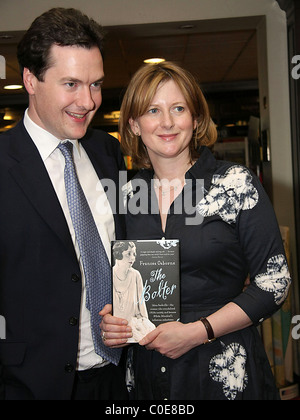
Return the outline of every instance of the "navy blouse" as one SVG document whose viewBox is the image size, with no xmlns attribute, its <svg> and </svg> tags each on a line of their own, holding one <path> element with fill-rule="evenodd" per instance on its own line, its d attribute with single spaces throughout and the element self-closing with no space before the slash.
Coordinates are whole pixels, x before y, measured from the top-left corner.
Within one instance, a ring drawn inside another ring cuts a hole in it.
<svg viewBox="0 0 300 420">
<path fill-rule="evenodd" d="M 126 186 L 127 202 L 127 239 L 179 239 L 181 246 L 181 291 L 182 305 L 200 305 L 204 307 L 221 307 L 229 302 L 233 302 L 240 306 L 255 324 L 261 322 L 278 310 L 286 298 L 291 281 L 281 235 L 272 205 L 258 178 L 245 167 L 237 164 L 216 160 L 208 148 L 204 147 L 199 159 L 186 175 L 187 184 L 182 193 L 171 206 L 168 216 L 165 233 L 162 229 L 157 200 L 153 190 L 153 171 L 143 170 Z M 204 180 L 204 193 L 198 203 L 196 196 L 196 180 Z M 250 286 L 244 291 L 244 283 L 250 273 Z M 188 200 L 192 201 L 193 215 L 186 205 Z"/>
<path fill-rule="evenodd" d="M 198 346 L 174 361 L 138 345 L 130 349 L 128 361 L 131 389 L 135 399 L 178 399 L 182 400 L 251 399 L 279 399 L 275 383 L 261 339 L 255 326 L 278 310 L 287 296 L 291 281 L 279 227 L 271 203 L 258 178 L 245 167 L 237 164 L 216 160 L 208 148 L 203 148 L 199 159 L 186 175 L 186 186 L 170 207 L 165 231 L 163 233 L 153 181 L 153 171 L 143 170 L 124 187 L 127 209 L 127 239 L 179 239 L 181 254 L 181 323 L 196 322 L 202 316 L 208 316 L 230 302 L 237 304 L 250 318 L 255 325 L 219 338 L 213 344 Z M 250 275 L 250 285 L 245 289 L 245 280 Z"/>
</svg>

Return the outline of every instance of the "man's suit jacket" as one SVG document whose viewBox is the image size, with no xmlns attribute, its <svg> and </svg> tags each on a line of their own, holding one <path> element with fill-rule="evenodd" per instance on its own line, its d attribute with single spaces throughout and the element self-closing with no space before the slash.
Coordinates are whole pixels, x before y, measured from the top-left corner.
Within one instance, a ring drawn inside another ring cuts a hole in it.
<svg viewBox="0 0 300 420">
<path fill-rule="evenodd" d="M 81 274 L 72 241 L 63 212 L 43 162 L 35 145 L 21 122 L 12 130 L 0 136 L 0 315 L 4 316 L 6 321 L 6 340 L 0 340 L 0 398 L 13 399 L 70 399 L 73 385 L 77 356 L 79 333 L 79 320 L 81 296 Z M 119 148 L 119 142 L 102 131 L 90 130 L 81 141 L 100 179 L 112 179 L 118 188 L 119 170 L 125 167 Z M 125 237 L 125 224 L 120 216 L 114 215 L 116 235 L 120 240 Z"/>
</svg>

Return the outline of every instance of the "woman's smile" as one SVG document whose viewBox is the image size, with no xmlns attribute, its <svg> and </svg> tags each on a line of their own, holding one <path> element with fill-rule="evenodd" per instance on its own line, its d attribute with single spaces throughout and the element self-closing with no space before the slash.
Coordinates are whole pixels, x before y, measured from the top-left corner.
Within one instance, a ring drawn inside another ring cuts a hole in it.
<svg viewBox="0 0 300 420">
<path fill-rule="evenodd" d="M 175 140 L 177 136 L 177 134 L 161 134 L 163 135 L 158 135 L 158 137 L 159 137 L 163 140 L 167 142 L 169 142 Z"/>
<path fill-rule="evenodd" d="M 186 154 L 186 160 L 189 160 L 189 145 L 192 138 L 196 123 L 189 109 L 185 99 L 178 85 L 171 79 L 159 86 L 152 100 L 148 110 L 144 115 L 130 122 L 133 132 L 139 132 L 148 151 L 151 160 L 159 156 L 163 158 L 175 158 L 182 154 Z"/>
</svg>

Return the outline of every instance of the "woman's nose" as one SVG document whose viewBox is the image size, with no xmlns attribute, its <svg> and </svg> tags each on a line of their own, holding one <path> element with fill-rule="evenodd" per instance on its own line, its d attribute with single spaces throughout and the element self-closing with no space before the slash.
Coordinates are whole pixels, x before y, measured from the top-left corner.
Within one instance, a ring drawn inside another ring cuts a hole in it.
<svg viewBox="0 0 300 420">
<path fill-rule="evenodd" d="M 162 114 L 162 118 L 161 123 L 162 127 L 166 128 L 167 129 L 171 129 L 174 125 L 174 119 L 171 113 L 169 112 L 165 112 Z"/>
</svg>

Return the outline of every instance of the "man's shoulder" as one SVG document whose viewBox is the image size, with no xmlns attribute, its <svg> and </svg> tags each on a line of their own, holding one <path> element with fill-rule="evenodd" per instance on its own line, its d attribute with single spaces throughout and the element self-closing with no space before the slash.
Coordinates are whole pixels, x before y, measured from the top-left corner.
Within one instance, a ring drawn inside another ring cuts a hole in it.
<svg viewBox="0 0 300 420">
<path fill-rule="evenodd" d="M 20 121 L 16 126 L 2 133 L 0 133 L 0 147 L 1 153 L 5 153 L 5 152 L 10 146 L 12 140 L 18 138 L 22 138 L 25 129 L 22 121 Z"/>
<path fill-rule="evenodd" d="M 88 154 L 90 158 L 94 157 L 100 159 L 103 165 L 105 158 L 112 159 L 116 162 L 117 166 L 120 170 L 124 170 L 124 160 L 122 156 L 121 150 L 120 143 L 117 139 L 106 132 L 102 130 L 96 129 L 88 129 L 86 134 L 80 141 L 83 147 Z"/>
<path fill-rule="evenodd" d="M 1 133 L 0 134 L 0 140 L 3 141 L 6 139 L 11 138 L 11 137 L 21 133 L 22 129 L 24 129 L 24 126 L 23 121 L 19 121 L 14 127 L 8 130 Z"/>
<path fill-rule="evenodd" d="M 118 140 L 114 137 L 105 131 L 103 130 L 93 128 L 89 128 L 87 131 L 86 135 L 80 140 L 82 143 L 91 144 L 101 147 L 102 145 L 102 147 L 106 145 L 113 148 L 118 148 L 120 145 Z"/>
</svg>

